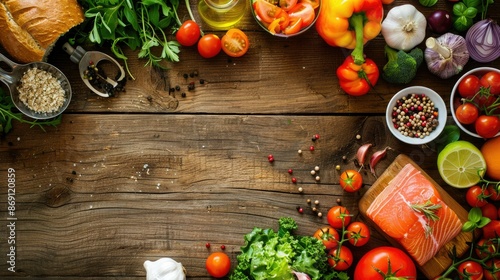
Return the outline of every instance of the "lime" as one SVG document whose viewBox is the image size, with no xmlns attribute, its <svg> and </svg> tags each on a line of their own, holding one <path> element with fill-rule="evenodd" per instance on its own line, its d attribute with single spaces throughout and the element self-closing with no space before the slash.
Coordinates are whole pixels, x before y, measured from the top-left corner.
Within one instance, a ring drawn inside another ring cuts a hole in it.
<svg viewBox="0 0 500 280">
<path fill-rule="evenodd" d="M 480 180 L 479 174 L 483 175 L 486 168 L 486 163 L 480 150 L 475 146 L 469 142 L 461 140 L 450 143 L 438 154 L 437 163 L 439 172 L 444 181 L 451 186 L 458 188 L 465 188 L 470 187 L 478 183 Z"/>
</svg>

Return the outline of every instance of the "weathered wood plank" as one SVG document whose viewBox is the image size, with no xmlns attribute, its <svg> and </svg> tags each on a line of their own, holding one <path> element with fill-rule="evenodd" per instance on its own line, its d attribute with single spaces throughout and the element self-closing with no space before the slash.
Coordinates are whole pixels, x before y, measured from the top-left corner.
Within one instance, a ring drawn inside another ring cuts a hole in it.
<svg viewBox="0 0 500 280">
<path fill-rule="evenodd" d="M 208 254 L 205 243 L 210 242 L 214 252 L 223 244 L 234 262 L 245 235 L 255 226 L 276 228 L 278 217 L 293 216 L 299 223 L 298 234 L 310 234 L 327 220 L 314 216 L 306 203 L 307 198 L 320 200 L 320 211 L 325 212 L 340 198 L 359 220 L 357 202 L 376 178 L 364 170 L 365 188 L 358 194 L 344 194 L 338 185 L 339 172 L 334 169 L 336 165 L 346 168 L 357 168 L 353 161 L 358 146 L 369 141 L 375 145 L 373 151 L 388 146 L 393 148 L 375 169 L 380 174 L 400 152 L 407 154 L 444 186 L 436 170 L 434 152 L 428 147 L 406 146 L 389 136 L 381 117 L 347 116 L 325 116 L 311 117 L 289 116 L 159 115 L 131 115 L 65 114 L 61 126 L 44 131 L 19 125 L 0 143 L 1 179 L 7 179 L 8 167 L 16 170 L 16 276 L 102 277 L 145 277 L 142 262 L 168 255 L 182 262 L 188 270 L 190 279 L 208 279 L 203 263 Z M 366 247 L 355 251 L 357 258 L 371 248 L 388 242 L 374 231 L 373 241 Z M 0 195 L 2 216 L 8 218 L 5 189 Z M 3 260 L 0 264 L 0 277 L 13 277 Z M 316 183 L 309 171 L 319 165 L 321 181 Z M 299 184 L 292 184 L 288 168 L 293 168 Z M 464 199 L 461 189 L 449 193 L 456 199 Z M 267 154 L 273 154 L 276 160 L 272 165 L 267 160 Z M 310 137 L 317 132 L 322 137 L 314 143 Z M 299 215 L 295 206 L 303 206 L 306 213 Z M 0 235 L 7 236 L 6 227 L 1 226 Z M 298 192 L 299 185 L 305 189 L 302 194 Z M 315 146 L 314 152 L 308 151 L 311 145 Z M 298 148 L 303 150 L 302 156 L 297 153 Z"/>
</svg>

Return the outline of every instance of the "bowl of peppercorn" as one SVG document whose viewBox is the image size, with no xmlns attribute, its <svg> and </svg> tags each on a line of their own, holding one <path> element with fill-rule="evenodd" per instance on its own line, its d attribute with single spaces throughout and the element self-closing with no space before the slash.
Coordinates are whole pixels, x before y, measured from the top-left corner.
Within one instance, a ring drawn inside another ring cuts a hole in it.
<svg viewBox="0 0 500 280">
<path fill-rule="evenodd" d="M 388 104 L 386 112 L 386 122 L 390 131 L 396 138 L 405 143 L 415 145 L 420 145 L 428 143 L 436 139 L 445 127 L 447 116 L 446 106 L 444 101 L 438 93 L 429 88 L 421 86 L 412 86 L 402 89 L 393 96 Z"/>
</svg>

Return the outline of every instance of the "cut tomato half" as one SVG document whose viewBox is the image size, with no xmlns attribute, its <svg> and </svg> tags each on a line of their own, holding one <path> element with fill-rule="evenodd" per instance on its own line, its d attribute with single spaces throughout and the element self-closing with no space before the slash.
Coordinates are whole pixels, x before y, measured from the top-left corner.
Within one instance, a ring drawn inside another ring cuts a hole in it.
<svg viewBox="0 0 500 280">
<path fill-rule="evenodd" d="M 289 12 L 290 21 L 294 21 L 299 18 L 302 18 L 302 28 L 309 26 L 314 20 L 315 16 L 315 12 L 314 9 L 311 4 L 303 2 L 300 2 L 295 5 Z"/>
<path fill-rule="evenodd" d="M 249 41 L 247 36 L 244 32 L 239 29 L 229 29 L 226 33 L 221 39 L 222 49 L 226 54 L 232 57 L 239 57 L 243 55 L 248 51 L 249 47 Z"/>
<path fill-rule="evenodd" d="M 289 35 L 295 34 L 299 32 L 301 30 L 302 26 L 302 18 L 299 17 L 293 21 L 291 21 L 289 26 L 284 29 L 284 34 Z"/>
<path fill-rule="evenodd" d="M 254 11 L 262 22 L 270 24 L 282 10 L 281 8 L 263 0 L 258 0 L 253 3 L 253 5 Z"/>
</svg>

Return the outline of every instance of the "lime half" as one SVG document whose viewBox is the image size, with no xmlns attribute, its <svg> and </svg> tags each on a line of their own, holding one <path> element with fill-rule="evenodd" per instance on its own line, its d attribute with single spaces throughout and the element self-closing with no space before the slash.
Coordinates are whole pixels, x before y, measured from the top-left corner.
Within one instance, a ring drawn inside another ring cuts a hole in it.
<svg viewBox="0 0 500 280">
<path fill-rule="evenodd" d="M 486 169 L 486 163 L 480 150 L 475 146 L 469 142 L 461 140 L 460 141 L 456 141 L 449 144 L 439 153 L 437 163 L 439 172 L 444 181 L 451 186 L 458 188 L 467 188 L 477 184 L 480 180 L 479 174 L 483 175 Z"/>
</svg>

